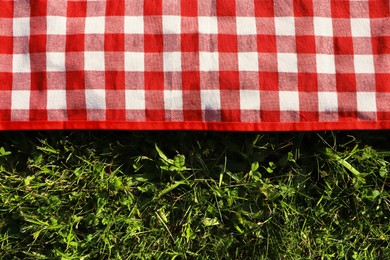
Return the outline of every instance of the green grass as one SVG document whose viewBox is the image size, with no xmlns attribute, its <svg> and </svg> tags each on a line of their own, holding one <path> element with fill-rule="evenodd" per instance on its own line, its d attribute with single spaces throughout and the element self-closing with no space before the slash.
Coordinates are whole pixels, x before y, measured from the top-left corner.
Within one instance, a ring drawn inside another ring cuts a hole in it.
<svg viewBox="0 0 390 260">
<path fill-rule="evenodd" d="M 389 243 L 390 239 L 390 143 L 389 132 L 263 133 L 173 132 L 115 132 L 83 131 L 59 132 L 4 132 L 0 134 L 0 259 L 284 259 L 390 259 Z"/>
</svg>

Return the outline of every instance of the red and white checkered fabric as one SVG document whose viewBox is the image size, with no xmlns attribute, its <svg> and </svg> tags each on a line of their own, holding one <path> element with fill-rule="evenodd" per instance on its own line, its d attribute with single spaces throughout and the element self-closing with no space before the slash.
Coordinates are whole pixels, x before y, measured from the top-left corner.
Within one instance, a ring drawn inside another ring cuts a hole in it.
<svg viewBox="0 0 390 260">
<path fill-rule="evenodd" d="M 0 129 L 169 129 L 267 131 L 345 129 L 390 129 L 390 24 L 388 0 L 131 0 L 92 1 L 88 0 L 52 0 L 16 1 L 0 0 Z"/>
</svg>

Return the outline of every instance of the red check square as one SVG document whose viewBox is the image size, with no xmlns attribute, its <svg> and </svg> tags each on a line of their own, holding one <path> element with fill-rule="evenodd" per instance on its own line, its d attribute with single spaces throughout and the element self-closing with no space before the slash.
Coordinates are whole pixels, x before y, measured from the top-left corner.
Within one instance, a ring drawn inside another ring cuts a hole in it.
<svg viewBox="0 0 390 260">
<path fill-rule="evenodd" d="M 198 1 L 193 0 L 191 1 L 185 0 L 181 0 L 181 6 L 180 4 L 181 10 L 181 14 L 182 16 L 195 17 L 198 15 Z"/>
<path fill-rule="evenodd" d="M 32 109 L 32 107 L 29 111 L 29 120 L 34 121 L 46 121 L 48 118 L 47 114 L 47 110 L 43 109 L 43 106 L 42 109 Z"/>
<path fill-rule="evenodd" d="M 299 73 L 298 76 L 298 88 L 300 92 L 317 92 L 318 90 L 318 79 L 317 74 L 313 73 Z"/>
<path fill-rule="evenodd" d="M 38 16 L 46 16 L 47 14 L 47 0 L 41 0 L 37 1 L 30 1 L 30 15 L 31 17 Z"/>
<path fill-rule="evenodd" d="M 42 53 L 46 52 L 46 46 L 47 36 L 45 35 L 31 35 L 30 38 L 29 45 L 29 49 L 30 53 Z"/>
<path fill-rule="evenodd" d="M 125 34 L 105 34 L 104 37 L 104 50 L 107 52 L 123 52 L 125 49 L 124 44 L 125 46 L 124 35 Z"/>
<path fill-rule="evenodd" d="M 186 71 L 182 72 L 182 89 L 185 90 L 199 90 L 200 88 L 200 73 L 196 71 Z"/>
<path fill-rule="evenodd" d="M 219 85 L 221 90 L 237 90 L 240 88 L 239 73 L 235 71 L 220 71 L 219 76 Z"/>
<path fill-rule="evenodd" d="M 87 1 L 83 0 L 79 0 L 81 1 L 67 1 L 67 17 L 71 18 L 74 17 L 86 17 L 87 9 Z"/>
<path fill-rule="evenodd" d="M 163 110 L 151 110 L 147 109 L 146 112 L 146 120 L 149 121 L 164 121 L 165 119 L 165 111 Z"/>
<path fill-rule="evenodd" d="M 238 52 L 237 37 L 236 35 L 227 35 L 223 34 L 225 35 L 219 35 L 218 38 L 218 51 L 221 52 Z"/>
<path fill-rule="evenodd" d="M 334 53 L 337 55 L 350 55 L 354 54 L 353 42 L 352 37 L 334 37 Z"/>
<path fill-rule="evenodd" d="M 105 85 L 107 90 L 124 90 L 125 88 L 125 73 L 122 71 L 106 71 L 105 74 L 105 80 L 106 84 Z"/>
<path fill-rule="evenodd" d="M 86 121 L 87 119 L 87 111 L 85 110 L 80 111 L 80 108 L 75 108 L 77 109 L 68 109 L 67 112 L 67 117 L 69 121 Z M 77 101 L 73 102 L 68 102 L 69 107 L 70 106 L 74 105 L 79 104 L 81 103 L 77 103 Z M 77 99 L 82 102 L 83 99 Z M 75 107 L 79 107 L 81 106 L 77 106 Z"/>
<path fill-rule="evenodd" d="M 254 0 L 255 10 L 255 16 L 258 17 L 274 17 L 274 5 L 273 1 L 255 0 Z"/>
<path fill-rule="evenodd" d="M 163 50 L 163 37 L 162 35 L 152 34 L 145 34 L 144 37 L 144 50 L 146 53 L 157 52 L 162 52 Z"/>
<path fill-rule="evenodd" d="M 162 72 L 145 72 L 145 89 L 148 90 L 164 90 L 164 73 Z"/>
<path fill-rule="evenodd" d="M 373 1 L 368 1 L 369 7 L 369 14 L 371 18 L 387 18 L 389 17 L 390 7 L 390 2 L 385 0 L 384 1 L 378 0 L 371 0 Z"/>
<path fill-rule="evenodd" d="M 260 35 L 260 33 L 257 37 L 257 44 L 258 52 L 263 53 L 276 53 L 277 48 L 276 45 L 276 36 L 274 35 Z"/>
<path fill-rule="evenodd" d="M 107 109 L 106 112 L 106 120 L 109 121 L 125 121 L 126 119 L 126 112 L 125 110 L 113 109 Z"/>
<path fill-rule="evenodd" d="M 107 1 L 106 4 L 106 16 L 123 16 L 125 12 L 125 0 L 116 0 L 114 1 Z"/>
<path fill-rule="evenodd" d="M 300 121 L 307 122 L 312 122 L 319 121 L 319 112 L 314 112 L 302 111 L 299 113 L 300 119 Z"/>
<path fill-rule="evenodd" d="M 312 17 L 313 15 L 313 0 L 298 0 L 294 0 L 294 15 L 297 17 Z M 315 1 L 317 0 L 314 0 Z"/>
<path fill-rule="evenodd" d="M 332 18 L 350 18 L 350 6 L 349 1 L 331 0 L 331 12 Z"/>
<path fill-rule="evenodd" d="M 8 91 L 12 90 L 12 73 L 2 72 L 0 72 L 0 91 Z"/>
<path fill-rule="evenodd" d="M 181 37 L 181 50 L 184 52 L 199 52 L 199 34 L 195 33 L 197 34 L 182 34 Z"/>
<path fill-rule="evenodd" d="M 12 18 L 14 14 L 14 1 L 0 1 L 0 18 Z"/>
<path fill-rule="evenodd" d="M 0 54 L 12 54 L 13 52 L 13 37 L 5 36 L 1 36 L 0 34 L 0 41 L 1 45 L 0 50 Z"/>
<path fill-rule="evenodd" d="M 162 5 L 163 7 L 162 1 L 164 0 L 145 0 L 143 1 L 144 5 L 144 15 L 147 16 L 161 16 L 162 14 Z"/>
<path fill-rule="evenodd" d="M 66 38 L 66 47 L 65 47 L 67 52 L 80 52 L 84 51 L 85 46 L 84 45 L 85 34 L 73 34 L 71 35 L 67 35 Z"/>
<path fill-rule="evenodd" d="M 197 121 L 201 122 L 202 120 L 202 111 L 200 110 L 184 110 L 184 120 L 187 121 Z"/>
<path fill-rule="evenodd" d="M 0 109 L 0 121 L 7 121 L 7 122 L 11 121 L 11 110 L 9 109 Z M 0 99 L 1 101 L 1 97 Z M 9 106 L 10 108 L 10 105 Z"/>
<path fill-rule="evenodd" d="M 261 121 L 264 122 L 280 122 L 280 111 L 261 110 L 260 113 Z"/>
<path fill-rule="evenodd" d="M 356 81 L 355 74 L 337 74 L 336 76 L 337 88 L 337 92 L 352 92 L 350 93 L 356 92 Z"/>
<path fill-rule="evenodd" d="M 371 42 L 372 40 L 372 46 L 373 54 L 380 55 L 386 54 L 390 54 L 390 36 L 382 36 L 378 37 L 372 37 Z"/>
<path fill-rule="evenodd" d="M 241 120 L 241 111 L 239 110 L 221 110 L 221 120 L 225 121 L 233 119 L 236 122 L 240 122 Z"/>
<path fill-rule="evenodd" d="M 260 72 L 259 74 L 260 88 L 261 90 L 272 91 L 278 91 L 279 88 L 278 83 L 279 80 L 277 72 Z"/>
<path fill-rule="evenodd" d="M 315 37 L 313 36 L 296 36 L 296 41 L 297 53 L 306 53 L 315 54 L 316 52 L 316 44 Z"/>
<path fill-rule="evenodd" d="M 46 72 L 32 72 L 31 75 L 31 90 L 35 90 L 43 92 L 43 91 L 47 90 L 47 83 Z"/>
<path fill-rule="evenodd" d="M 390 93 L 390 74 L 388 73 L 380 73 L 376 74 L 376 91 L 379 92 L 379 96 L 381 92 L 383 92 Z"/>
<path fill-rule="evenodd" d="M 235 1 L 217 0 L 216 0 L 216 4 L 217 16 L 236 16 L 236 3 Z"/>
<path fill-rule="evenodd" d="M 66 74 L 66 89 L 69 90 L 83 90 L 85 87 L 85 72 L 83 71 L 68 71 Z"/>
</svg>

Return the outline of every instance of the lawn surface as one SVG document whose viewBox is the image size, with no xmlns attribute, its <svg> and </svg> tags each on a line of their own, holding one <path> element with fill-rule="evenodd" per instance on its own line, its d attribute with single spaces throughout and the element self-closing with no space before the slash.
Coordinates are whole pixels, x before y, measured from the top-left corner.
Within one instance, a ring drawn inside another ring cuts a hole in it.
<svg viewBox="0 0 390 260">
<path fill-rule="evenodd" d="M 71 131 L 33 132 L 1 132 L 0 140 L 0 259 L 271 259 L 390 259 L 390 140 L 389 131 L 363 132 L 291 133 L 159 132 Z"/>
</svg>

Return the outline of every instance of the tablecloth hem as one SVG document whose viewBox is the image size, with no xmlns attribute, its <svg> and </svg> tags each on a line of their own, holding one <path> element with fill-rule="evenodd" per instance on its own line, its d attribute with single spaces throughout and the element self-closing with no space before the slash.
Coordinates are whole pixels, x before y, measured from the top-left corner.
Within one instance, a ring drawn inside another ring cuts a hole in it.
<svg viewBox="0 0 390 260">
<path fill-rule="evenodd" d="M 18 130 L 178 130 L 217 131 L 249 131 L 253 132 L 260 131 L 314 131 L 337 130 L 381 130 L 390 129 L 390 120 L 383 121 L 354 121 L 332 122 L 290 122 L 286 123 L 280 122 L 264 122 L 254 123 L 232 122 L 203 122 L 197 121 L 175 122 L 156 121 L 146 122 L 110 121 L 30 121 L 8 122 L 0 122 L 0 131 L 11 130 L 11 131 Z"/>
</svg>

